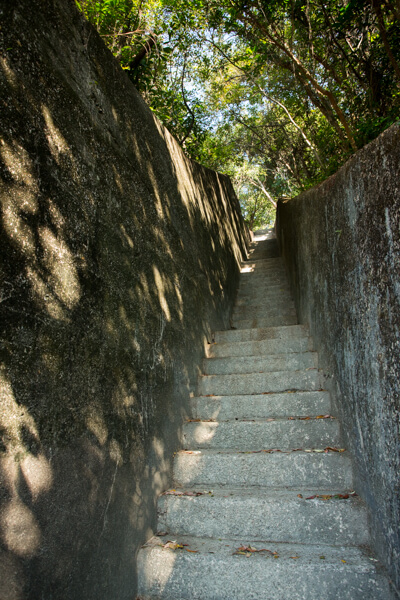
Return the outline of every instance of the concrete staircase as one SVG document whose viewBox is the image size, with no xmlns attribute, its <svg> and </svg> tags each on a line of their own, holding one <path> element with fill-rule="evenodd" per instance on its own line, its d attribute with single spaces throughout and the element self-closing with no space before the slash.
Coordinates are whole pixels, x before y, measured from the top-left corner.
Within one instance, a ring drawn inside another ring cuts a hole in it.
<svg viewBox="0 0 400 600">
<path fill-rule="evenodd" d="M 329 393 L 324 391 L 323 375 L 318 369 L 318 358 L 305 328 L 299 326 L 275 239 L 254 242 L 250 258 L 243 266 L 232 330 L 218 332 L 205 360 L 197 397 L 192 400 L 192 419 L 184 426 L 185 450 L 176 454 L 174 461 L 175 488 L 159 498 L 159 535 L 151 539 L 139 553 L 139 598 L 178 600 L 387 600 L 392 597 L 388 581 L 368 549 L 369 536 L 365 508 L 360 498 L 352 492 L 352 471 L 350 457 L 341 446 L 339 421 L 332 416 Z"/>
</svg>

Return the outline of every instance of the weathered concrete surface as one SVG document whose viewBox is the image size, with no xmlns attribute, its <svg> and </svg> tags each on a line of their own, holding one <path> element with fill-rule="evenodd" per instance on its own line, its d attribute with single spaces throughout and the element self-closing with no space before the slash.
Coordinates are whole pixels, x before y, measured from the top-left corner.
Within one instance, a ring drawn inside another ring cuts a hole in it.
<svg viewBox="0 0 400 600">
<path fill-rule="evenodd" d="M 282 371 L 297 370 L 318 367 L 318 357 L 317 353 L 304 351 L 299 353 L 290 353 L 261 356 L 244 356 L 203 359 L 203 373 L 206 375 L 221 375 L 235 373 L 255 373 L 271 371 Z"/>
<path fill-rule="evenodd" d="M 234 395 L 259 394 L 286 391 L 287 390 L 305 390 L 316 391 L 322 388 L 322 374 L 316 369 L 311 370 L 289 371 L 282 371 L 259 373 L 203 376 L 199 383 L 198 389 L 200 395 L 206 395 L 210 394 L 221 395 Z"/>
<path fill-rule="evenodd" d="M 137 547 L 153 534 L 156 495 L 169 485 L 172 453 L 180 446 L 180 428 L 192 388 L 210 331 L 226 327 L 238 278 L 238 262 L 244 249 L 243 226 L 229 180 L 186 160 L 177 143 L 155 119 L 97 35 L 78 13 L 72 0 L 0 0 L 1 54 L 0 65 L 1 107 L 0 151 L 2 219 L 1 242 L 1 332 L 0 595 L 1 600 L 131 600 L 135 595 L 135 558 Z"/>
<path fill-rule="evenodd" d="M 285 351 L 294 353 L 298 353 L 313 350 L 312 339 L 308 337 L 304 336 L 303 337 L 293 338 L 291 341 L 279 339 L 259 341 L 242 342 L 218 344 L 209 344 L 207 355 L 210 358 L 217 358 L 237 356 L 255 356 L 263 353 L 280 354 Z"/>
<path fill-rule="evenodd" d="M 254 539 L 268 540 L 272 542 L 284 542 L 308 544 L 326 544 L 340 546 L 354 546 L 368 544 L 369 540 L 367 520 L 367 515 L 363 502 L 357 497 L 341 500 L 326 501 L 319 499 L 307 500 L 306 497 L 316 493 L 331 494 L 336 491 L 319 489 L 315 491 L 301 488 L 295 491 L 279 490 L 241 490 L 240 494 L 229 488 L 213 489 L 212 494 L 206 493 L 196 497 L 173 495 L 163 495 L 159 501 L 159 516 L 158 527 L 160 531 L 172 532 L 176 535 L 185 535 L 235 540 Z M 299 491 L 303 497 L 298 497 Z"/>
<path fill-rule="evenodd" d="M 271 421 L 255 420 L 210 422 L 206 421 L 186 423 L 183 430 L 184 434 L 184 448 L 201 448 L 240 449 L 246 451 L 258 450 L 271 448 L 290 449 L 302 447 L 313 448 L 323 448 L 330 445 L 340 445 L 339 422 L 334 418 L 302 420 L 298 419 L 290 420 L 286 418 L 279 418 Z"/>
<path fill-rule="evenodd" d="M 165 536 L 152 539 L 146 546 L 146 550 L 141 553 L 139 567 L 143 576 L 140 592 L 144 600 L 177 600 L 261 600 L 275 600 L 286 598 L 293 600 L 335 600 L 339 599 L 354 600 L 394 600 L 387 580 L 367 553 L 357 548 L 316 545 L 288 544 L 246 540 L 245 544 L 262 551 L 249 556 L 234 554 L 242 544 L 225 539 L 215 540 L 179 536 L 178 542 L 188 545 L 189 553 L 185 548 L 176 551 L 162 548 L 170 538 Z M 214 581 L 220 581 L 220 587 L 216 590 Z"/>
<path fill-rule="evenodd" d="M 322 390 L 315 392 L 298 392 L 250 395 L 215 396 L 211 397 L 203 396 L 192 398 L 192 417 L 206 420 L 210 418 L 220 421 L 234 418 L 243 419 L 248 418 L 252 419 L 276 417 L 291 417 L 295 415 L 302 417 L 324 415 L 331 414 L 330 395 Z"/>
<path fill-rule="evenodd" d="M 187 449 L 176 454 L 174 460 L 174 487 L 159 498 L 159 538 L 153 539 L 140 550 L 138 562 L 140 600 L 180 598 L 224 600 L 257 598 L 286 600 L 333 599 L 391 600 L 393 596 L 381 564 L 375 558 L 364 555 L 360 547 L 353 555 L 352 544 L 366 546 L 369 541 L 367 511 L 361 498 L 344 492 L 353 489 L 350 454 L 338 446 L 338 420 L 325 418 L 330 411 L 329 392 L 314 388 L 315 381 L 303 379 L 307 392 L 296 392 L 286 388 L 291 371 L 283 371 L 284 378 L 276 378 L 277 373 L 272 373 L 280 392 L 272 394 L 257 394 L 257 403 L 250 400 L 254 385 L 266 384 L 265 373 L 248 375 L 243 373 L 226 376 L 202 376 L 199 388 L 204 390 L 204 380 L 210 396 L 192 400 L 193 412 L 197 414 L 198 401 L 203 402 L 204 422 L 192 420 L 184 427 Z M 327 413 L 303 419 L 298 418 L 299 399 L 321 395 L 327 403 Z M 264 330 L 253 339 L 279 339 L 283 333 L 290 343 L 303 329 L 279 327 L 278 331 Z M 275 419 L 269 417 L 271 409 L 284 415 L 289 406 L 296 411 L 288 418 Z M 223 421 L 218 411 L 226 402 L 232 408 Z M 232 386 L 227 397 L 218 389 L 223 381 Z M 248 390 L 242 396 L 236 383 L 244 379 Z M 259 554 L 249 547 L 249 540 L 257 540 L 256 549 L 262 550 Z M 258 421 L 250 418 L 255 410 L 260 411 Z M 232 367 L 238 368 L 236 357 L 230 359 Z M 305 373 L 316 373 L 322 386 L 323 378 L 314 370 Z M 337 566 L 347 566 L 346 571 L 338 570 Z M 297 402 L 287 400 L 293 394 Z M 261 239 L 253 244 L 265 245 Z M 245 562 L 235 561 L 240 555 Z M 286 554 L 290 545 L 293 554 Z M 294 302 L 287 296 L 285 303 Z M 336 545 L 342 557 L 336 553 Z"/>
<path fill-rule="evenodd" d="M 352 472 L 350 459 L 347 452 L 332 452 L 324 453 L 320 447 L 320 452 L 299 451 L 286 453 L 242 452 L 224 452 L 212 450 L 206 450 L 190 452 L 181 451 L 175 456 L 174 471 L 174 476 L 176 483 L 184 488 L 188 486 L 210 486 L 212 490 L 215 485 L 223 485 L 248 489 L 255 486 L 262 488 L 282 486 L 286 488 L 315 487 L 322 489 L 328 486 L 350 490 L 352 485 Z"/>
<path fill-rule="evenodd" d="M 272 327 L 241 330 L 235 330 L 217 331 L 214 337 L 216 342 L 221 343 L 232 343 L 252 341 L 275 340 L 280 340 L 284 341 L 289 340 L 296 339 L 303 336 L 308 335 L 308 328 L 301 325 L 295 325 L 291 326 L 282 326 Z"/>
<path fill-rule="evenodd" d="M 329 383 L 344 430 L 345 444 L 352 452 L 356 468 L 356 485 L 369 507 L 374 549 L 400 586 L 400 442 L 399 438 L 400 402 L 400 181 L 400 126 L 395 125 L 376 140 L 359 152 L 335 175 L 319 186 L 290 201 L 278 203 L 277 233 L 292 285 L 300 322 L 309 325 L 320 357 L 320 365 L 332 375 Z"/>
</svg>

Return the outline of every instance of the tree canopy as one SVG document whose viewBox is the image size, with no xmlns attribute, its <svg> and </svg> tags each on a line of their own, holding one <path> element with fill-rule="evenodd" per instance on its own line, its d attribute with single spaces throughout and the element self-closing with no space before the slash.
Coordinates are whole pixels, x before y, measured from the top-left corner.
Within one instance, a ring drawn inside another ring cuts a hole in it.
<svg viewBox="0 0 400 600">
<path fill-rule="evenodd" d="M 78 6 L 94 25 L 153 111 L 178 140 L 188 155 L 209 167 L 232 175 L 249 227 L 260 226 L 271 218 L 276 200 L 283 196 L 292 196 L 322 180 L 337 170 L 350 155 L 377 136 L 400 117 L 400 0 L 79 0 Z"/>
</svg>

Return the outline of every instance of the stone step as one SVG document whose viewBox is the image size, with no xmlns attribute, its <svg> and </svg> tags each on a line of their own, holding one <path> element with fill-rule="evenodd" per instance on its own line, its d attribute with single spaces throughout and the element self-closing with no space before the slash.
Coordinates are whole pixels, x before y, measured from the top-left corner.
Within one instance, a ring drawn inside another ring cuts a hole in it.
<svg viewBox="0 0 400 600">
<path fill-rule="evenodd" d="M 296 325 L 298 322 L 296 314 L 290 315 L 281 315 L 273 315 L 265 318 L 261 317 L 249 319 L 239 319 L 237 318 L 233 319 L 234 326 L 238 329 L 260 328 L 264 328 L 280 326 L 285 325 Z"/>
<path fill-rule="evenodd" d="M 242 269 L 239 276 L 239 282 L 242 284 L 248 284 L 257 288 L 256 283 L 262 283 L 264 279 L 266 281 L 270 278 L 278 278 L 283 281 L 287 286 L 289 283 L 287 276 L 283 268 L 278 266 L 274 267 L 270 267 L 267 269 L 254 271 L 252 267 L 249 266 Z"/>
<path fill-rule="evenodd" d="M 338 600 L 395 600 L 387 579 L 365 548 L 369 541 L 366 509 L 359 497 L 345 494 L 353 488 L 353 476 L 350 455 L 341 447 L 339 422 L 330 415 L 331 404 L 328 392 L 322 390 L 324 382 L 307 328 L 298 325 L 295 307 L 276 239 L 254 242 L 248 261 L 242 264 L 237 301 L 232 316 L 233 329 L 215 333 L 198 385 L 199 396 L 191 399 L 190 406 L 193 418 L 183 425 L 182 439 L 185 450 L 176 453 L 173 462 L 173 475 L 176 488 L 162 495 L 158 502 L 158 531 L 166 533 L 152 539 L 140 550 L 138 559 L 139 600 Z"/>
<path fill-rule="evenodd" d="M 284 326 L 279 326 L 263 328 L 250 328 L 246 330 L 236 330 L 234 329 L 215 332 L 215 343 L 234 343 L 252 341 L 275 340 L 290 340 L 309 335 L 308 334 L 308 328 L 303 325 L 294 324 L 296 325 Z"/>
<path fill-rule="evenodd" d="M 330 396 L 328 392 L 294 392 L 288 393 L 228 396 L 202 396 L 193 398 L 190 402 L 192 418 L 221 420 L 236 419 L 259 419 L 277 417 L 304 416 L 316 416 L 330 414 L 331 408 Z"/>
<path fill-rule="evenodd" d="M 271 315 L 283 315 L 296 314 L 296 310 L 292 299 L 282 298 L 280 302 L 274 303 L 263 302 L 258 304 L 245 305 L 241 306 L 236 306 L 233 311 L 233 318 L 246 319 L 257 317 L 267 317 Z"/>
<path fill-rule="evenodd" d="M 366 509 L 359 497 L 351 496 L 347 499 L 334 499 L 335 494 L 345 494 L 343 490 L 300 489 L 295 491 L 279 490 L 235 490 L 228 488 L 214 488 L 211 493 L 198 492 L 198 496 L 179 495 L 179 489 L 161 496 L 158 501 L 158 528 L 163 531 L 172 532 L 176 535 L 185 535 L 215 538 L 228 538 L 232 540 L 259 539 L 275 542 L 353 546 L 367 544 L 369 540 Z M 320 498 L 306 499 L 317 495 L 333 497 L 325 500 Z"/>
<path fill-rule="evenodd" d="M 184 488 L 196 486 L 203 486 L 211 489 L 219 485 L 249 489 L 255 486 L 263 488 L 270 487 L 274 488 L 283 487 L 287 489 L 298 489 L 302 487 L 315 487 L 321 489 L 328 487 L 347 490 L 352 488 L 352 470 L 350 458 L 347 452 L 324 451 L 323 447 L 313 450 L 309 449 L 285 452 L 272 451 L 274 452 L 261 451 L 257 452 L 235 451 L 199 450 L 181 451 L 175 455 L 174 466 L 174 480 L 176 485 Z"/>
<path fill-rule="evenodd" d="M 293 301 L 291 291 L 287 286 L 279 284 L 280 285 L 266 286 L 262 288 L 254 289 L 248 286 L 245 286 L 238 291 L 238 294 L 235 307 L 242 306 L 251 306 L 263 304 L 266 306 L 271 306 L 278 305 L 281 301 L 286 302 Z"/>
<path fill-rule="evenodd" d="M 279 258 L 274 259 L 258 260 L 249 261 L 243 264 L 240 269 L 240 275 L 252 275 L 256 276 L 263 275 L 267 275 L 271 273 L 277 273 L 286 276 L 285 268 L 282 262 Z"/>
<path fill-rule="evenodd" d="M 169 535 L 153 538 L 140 550 L 138 558 L 138 570 L 139 580 L 138 597 L 142 600 L 354 600 L 394 600 L 388 581 L 381 571 L 379 564 L 372 560 L 365 550 L 351 547 L 275 543 L 247 540 L 238 541 Z M 242 545 L 265 551 L 240 554 L 235 554 Z M 185 546 L 177 550 L 164 548 L 171 539 Z"/>
<path fill-rule="evenodd" d="M 265 308 L 278 306 L 282 303 L 288 304 L 293 303 L 293 299 L 290 290 L 286 289 L 282 286 L 277 286 L 275 287 L 265 288 L 256 292 L 250 289 L 245 289 L 238 293 L 237 299 L 234 310 L 240 307 L 252 307 L 261 305 Z"/>
<path fill-rule="evenodd" d="M 238 356 L 250 356 L 291 353 L 309 352 L 313 350 L 313 343 L 311 338 L 304 336 L 287 340 L 277 339 L 268 339 L 260 341 L 216 343 L 210 344 L 207 350 L 208 358 L 218 358 Z"/>
<path fill-rule="evenodd" d="M 252 420 L 248 421 L 241 420 L 212 422 L 204 421 L 186 422 L 183 427 L 183 445 L 185 449 L 235 449 L 252 451 L 273 448 L 284 450 L 301 447 L 314 448 L 339 445 L 340 441 L 339 421 L 334 418 L 326 418 L 322 419 L 312 418 L 308 420 L 281 418 L 274 420 Z"/>
<path fill-rule="evenodd" d="M 293 302 L 290 300 L 284 301 L 277 305 L 276 304 L 263 306 L 258 305 L 250 306 L 240 306 L 235 308 L 232 314 L 233 321 L 237 320 L 266 319 L 273 317 L 279 317 L 283 319 L 293 317 L 297 318 L 297 314 Z"/>
<path fill-rule="evenodd" d="M 254 251 L 251 256 L 249 256 L 246 260 L 242 261 L 242 264 L 246 264 L 255 262 L 259 263 L 263 263 L 267 264 L 275 262 L 280 262 L 281 265 L 284 266 L 284 263 L 282 257 L 278 256 L 279 257 L 262 257 L 254 258 Z"/>
<path fill-rule="evenodd" d="M 284 263 L 281 258 L 277 258 L 261 259 L 251 259 L 246 261 L 241 264 L 240 274 L 258 274 L 267 273 L 270 271 L 278 271 L 281 273 L 286 274 Z"/>
<path fill-rule="evenodd" d="M 235 308 L 242 306 L 250 307 L 251 306 L 258 306 L 262 304 L 266 307 L 278 305 L 279 303 L 284 302 L 288 303 L 293 302 L 290 290 L 281 286 L 276 286 L 274 289 L 268 288 L 255 292 L 250 290 L 249 291 L 245 290 L 239 292 L 236 303 Z"/>
<path fill-rule="evenodd" d="M 304 371 L 285 371 L 262 373 L 200 376 L 199 380 L 198 389 L 198 395 L 237 395 L 260 394 L 272 392 L 282 392 L 290 390 L 307 391 L 317 391 L 322 389 L 323 385 L 323 378 L 321 373 L 316 369 Z"/>
<path fill-rule="evenodd" d="M 203 359 L 202 368 L 204 375 L 212 375 L 250 373 L 255 373 L 277 371 L 293 371 L 318 367 L 318 356 L 316 352 L 300 352 L 298 353 L 274 354 L 268 355 L 227 357 Z"/>
<path fill-rule="evenodd" d="M 254 289 L 252 290 L 259 289 L 260 287 L 283 286 L 287 286 L 288 282 L 285 274 L 277 272 L 276 273 L 264 274 L 245 273 L 241 273 L 240 276 L 239 285 L 240 289 L 245 286 Z"/>
<path fill-rule="evenodd" d="M 250 267 L 255 266 L 263 267 L 267 268 L 273 266 L 278 266 L 282 271 L 285 268 L 284 263 L 281 257 L 265 257 L 255 258 L 252 256 L 246 260 L 242 262 L 241 267 L 242 268 Z"/>
<path fill-rule="evenodd" d="M 264 280 L 257 280 L 257 278 L 246 277 L 248 274 L 244 273 L 239 276 L 239 295 L 247 290 L 251 290 L 252 293 L 262 292 L 268 289 L 274 288 L 277 290 L 281 288 L 283 289 L 290 290 L 289 282 L 288 282 L 287 278 L 281 275 L 278 277 L 269 277 Z M 274 279 L 279 279 L 275 282 Z"/>
<path fill-rule="evenodd" d="M 264 271 L 256 271 L 252 272 L 248 271 L 241 271 L 239 278 L 239 287 L 247 285 L 253 288 L 255 292 L 261 284 L 261 286 L 272 283 L 274 279 L 279 280 L 274 284 L 277 286 L 281 284 L 286 287 L 289 287 L 289 283 L 286 275 L 282 268 L 271 268 Z"/>
<path fill-rule="evenodd" d="M 240 282 L 251 282 L 253 286 L 257 283 L 265 282 L 271 279 L 278 279 L 282 281 L 287 282 L 287 276 L 283 268 L 279 266 L 272 266 L 268 268 L 256 269 L 250 266 L 241 270 L 240 275 Z"/>
<path fill-rule="evenodd" d="M 281 264 L 273 265 L 269 266 L 259 265 L 253 263 L 242 267 L 240 274 L 240 280 L 251 280 L 252 282 L 259 281 L 270 278 L 271 277 L 275 278 L 276 277 L 287 280 L 287 276 Z"/>
<path fill-rule="evenodd" d="M 246 260 L 242 261 L 242 264 L 246 264 L 255 262 L 269 264 L 267 263 L 279 262 L 282 266 L 284 265 L 282 257 L 278 256 L 279 257 L 264 257 L 260 256 L 255 258 L 254 255 L 254 251 Z"/>
</svg>

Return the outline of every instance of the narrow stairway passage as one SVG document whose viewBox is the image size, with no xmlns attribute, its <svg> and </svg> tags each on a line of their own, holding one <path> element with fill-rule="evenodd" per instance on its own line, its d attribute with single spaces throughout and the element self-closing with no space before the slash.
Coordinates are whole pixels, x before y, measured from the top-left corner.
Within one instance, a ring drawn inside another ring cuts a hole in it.
<svg viewBox="0 0 400 600">
<path fill-rule="evenodd" d="M 143 600 L 338 600 L 387 600 L 392 598 L 389 582 L 368 549 L 369 537 L 366 511 L 362 500 L 353 492 L 351 460 L 345 449 L 341 447 L 340 424 L 331 411 L 330 395 L 324 388 L 323 374 L 318 370 L 318 358 L 306 328 L 299 325 L 275 239 L 270 233 L 266 238 L 254 241 L 249 259 L 243 265 L 232 330 L 217 332 L 203 365 L 203 373 L 198 386 L 198 396 L 192 399 L 192 419 L 184 425 L 185 449 L 176 454 L 174 461 L 175 488 L 159 497 L 159 535 L 151 539 L 139 553 L 139 598 Z"/>
</svg>

